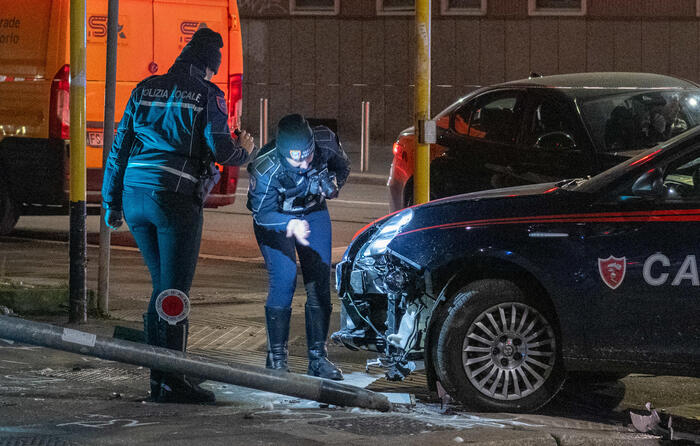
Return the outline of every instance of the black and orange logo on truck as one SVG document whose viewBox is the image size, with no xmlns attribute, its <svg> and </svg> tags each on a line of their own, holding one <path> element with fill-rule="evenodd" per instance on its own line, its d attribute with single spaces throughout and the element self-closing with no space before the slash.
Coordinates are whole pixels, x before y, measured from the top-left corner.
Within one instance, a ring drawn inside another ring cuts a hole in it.
<svg viewBox="0 0 700 446">
<path fill-rule="evenodd" d="M 108 17 L 101 15 L 94 15 L 89 17 L 87 21 L 88 29 L 87 34 L 89 38 L 106 38 L 107 34 L 107 29 Z M 124 32 L 124 25 L 118 24 L 118 34 L 119 38 L 126 39 L 126 36 Z"/>
<path fill-rule="evenodd" d="M 206 28 L 208 27 L 205 22 L 191 21 L 184 21 L 180 23 L 180 34 L 179 43 L 181 48 L 185 46 L 191 39 L 197 30 L 201 28 Z"/>
</svg>

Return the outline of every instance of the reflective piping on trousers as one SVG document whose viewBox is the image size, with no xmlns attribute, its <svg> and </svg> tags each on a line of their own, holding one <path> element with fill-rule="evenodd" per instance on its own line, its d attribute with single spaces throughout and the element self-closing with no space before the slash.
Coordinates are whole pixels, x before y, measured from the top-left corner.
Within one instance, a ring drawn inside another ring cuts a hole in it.
<svg viewBox="0 0 700 446">
<path fill-rule="evenodd" d="M 193 176 L 186 173 L 170 167 L 160 165 L 152 164 L 140 163 L 130 162 L 127 166 L 127 168 L 132 167 L 152 167 L 160 169 L 179 176 L 179 177 L 187 179 L 196 184 L 199 180 Z"/>
</svg>

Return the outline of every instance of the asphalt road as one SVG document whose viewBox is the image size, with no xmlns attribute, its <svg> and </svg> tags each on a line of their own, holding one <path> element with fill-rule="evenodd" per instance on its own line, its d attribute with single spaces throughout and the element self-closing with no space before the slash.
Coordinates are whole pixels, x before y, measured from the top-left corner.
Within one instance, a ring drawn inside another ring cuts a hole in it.
<svg viewBox="0 0 700 446">
<path fill-rule="evenodd" d="M 144 368 L 0 340 L 0 445 L 43 444 L 97 445 L 136 444 L 311 444 L 365 444 L 369 442 L 391 445 L 472 443 L 501 445 L 662 444 L 662 437 L 637 433 L 630 425 L 629 409 L 640 411 L 648 400 L 659 408 L 677 411 L 683 406 L 689 415 L 687 419 L 674 418 L 674 427 L 681 432 L 700 433 L 698 422 L 693 423 L 700 397 L 699 379 L 634 375 L 612 383 L 570 382 L 553 403 L 534 415 L 474 413 L 453 403 L 442 408 L 438 399 L 426 391 L 425 375 L 419 371 L 400 384 L 386 381 L 378 368 L 365 373 L 364 361 L 374 356 L 329 345 L 329 357 L 343 368 L 350 383 L 366 386 L 373 391 L 414 394 L 418 404 L 387 414 L 358 409 L 322 406 L 317 403 L 213 382 L 204 383 L 216 392 L 219 403 L 213 406 L 161 405 L 147 402 L 147 372 Z M 191 296 L 193 305 L 188 350 L 222 363 L 234 362 L 260 366 L 264 363 L 265 335 L 262 310 L 266 289 L 265 269 L 255 260 L 238 261 L 211 257 L 200 260 Z M 138 328 L 149 292 L 149 279 L 137 250 L 118 248 L 113 252 L 111 319 L 91 319 L 88 324 L 70 328 L 109 336 L 116 325 Z M 29 286 L 34 284 L 67 283 L 68 258 L 66 243 L 0 237 L 0 278 Z M 304 373 L 306 367 L 303 310 L 303 286 L 298 286 L 294 302 L 290 342 L 290 364 L 293 372 Z M 94 289 L 96 274 L 95 264 L 88 262 L 89 287 Z M 65 315 L 41 320 L 66 326 Z M 337 311 L 332 317 L 332 330 L 338 327 Z M 89 259 L 96 258 L 96 248 L 88 249 Z"/>
<path fill-rule="evenodd" d="M 161 405 L 147 402 L 147 369 L 36 347 L 18 345 L 0 340 L 0 446 L 27 444 L 113 445 L 120 444 L 262 444 L 362 444 L 411 445 L 467 443 L 508 445 L 659 444 L 665 441 L 659 436 L 638 434 L 631 426 L 629 410 L 642 411 L 645 403 L 687 415 L 673 420 L 678 431 L 699 434 L 700 379 L 631 375 L 619 381 L 602 383 L 570 381 L 557 399 L 536 415 L 477 414 L 454 404 L 442 408 L 438 399 L 426 390 L 425 375 L 420 371 L 401 384 L 384 380 L 380 369 L 365 373 L 365 361 L 375 356 L 329 345 L 329 355 L 345 370 L 349 382 L 377 391 L 414 394 L 417 406 L 383 414 L 357 409 L 321 406 L 317 403 L 213 382 L 204 383 L 217 393 L 219 403 L 213 406 Z M 245 207 L 246 181 L 242 179 L 236 204 L 206 212 L 202 252 L 192 290 L 192 314 L 189 350 L 222 362 L 240 362 L 259 366 L 264 362 L 265 340 L 263 306 L 268 281 L 253 234 L 250 214 Z M 28 285 L 64 285 L 68 282 L 67 217 L 21 217 L 14 235 L 0 239 L 0 279 Z M 109 336 L 116 324 L 137 328 L 151 290 L 148 273 L 125 227 L 112 236 L 116 246 L 112 253 L 110 313 L 113 319 L 95 319 L 77 329 Z M 334 259 L 338 259 L 355 232 L 367 223 L 389 212 L 384 185 L 349 183 L 332 205 Z M 303 285 L 299 282 L 294 300 L 290 345 L 290 364 L 293 372 L 304 373 L 306 367 L 303 310 Z M 96 289 L 97 248 L 88 249 L 88 288 Z M 100 226 L 97 216 L 88 217 L 89 238 L 95 239 Z M 338 305 L 336 301 L 331 330 L 338 328 Z M 65 316 L 46 320 L 65 326 Z"/>
<path fill-rule="evenodd" d="M 254 237 L 251 214 L 245 206 L 248 183 L 246 178 L 241 178 L 237 192 L 236 203 L 215 209 L 205 209 L 203 236 L 201 250 L 202 254 L 226 258 L 231 260 L 260 259 L 260 253 Z M 333 223 L 333 238 L 334 258 L 340 256 L 355 233 L 366 224 L 384 215 L 389 212 L 387 187 L 381 184 L 370 184 L 349 182 L 343 189 L 339 197 L 329 202 L 329 209 Z M 66 240 L 70 224 L 68 216 L 21 216 L 12 235 L 37 239 Z M 118 246 L 136 246 L 125 224 L 120 230 L 112 233 L 112 244 Z M 91 215 L 87 218 L 88 243 L 98 244 L 100 225 L 99 216 Z"/>
</svg>

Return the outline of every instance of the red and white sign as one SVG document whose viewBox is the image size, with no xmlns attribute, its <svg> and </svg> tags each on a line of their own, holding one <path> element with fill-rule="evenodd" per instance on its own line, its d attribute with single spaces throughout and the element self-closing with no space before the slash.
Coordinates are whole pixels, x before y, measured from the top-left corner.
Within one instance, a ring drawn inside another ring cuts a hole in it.
<svg viewBox="0 0 700 446">
<path fill-rule="evenodd" d="M 156 301 L 156 311 L 160 317 L 171 325 L 174 325 L 188 317 L 190 310 L 190 304 L 188 296 L 182 291 L 175 289 L 168 289 L 159 294 Z"/>
<path fill-rule="evenodd" d="M 626 271 L 626 257 L 618 258 L 611 256 L 605 259 L 598 258 L 598 267 L 600 275 L 604 283 L 613 290 L 620 286 L 624 279 Z"/>
</svg>

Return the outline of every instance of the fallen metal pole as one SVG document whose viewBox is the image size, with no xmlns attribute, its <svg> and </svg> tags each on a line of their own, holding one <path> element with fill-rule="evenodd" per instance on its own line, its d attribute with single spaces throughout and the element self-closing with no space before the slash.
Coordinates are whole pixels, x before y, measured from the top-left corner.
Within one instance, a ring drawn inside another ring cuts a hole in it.
<svg viewBox="0 0 700 446">
<path fill-rule="evenodd" d="M 175 373 L 182 373 L 190 376 L 302 398 L 339 406 L 350 406 L 385 411 L 391 410 L 391 404 L 386 396 L 361 388 L 329 380 L 246 365 L 213 363 L 210 359 L 164 348 L 100 336 L 85 332 L 7 316 L 0 316 L 0 337 L 22 343 L 41 346 L 155 369 Z"/>
</svg>

